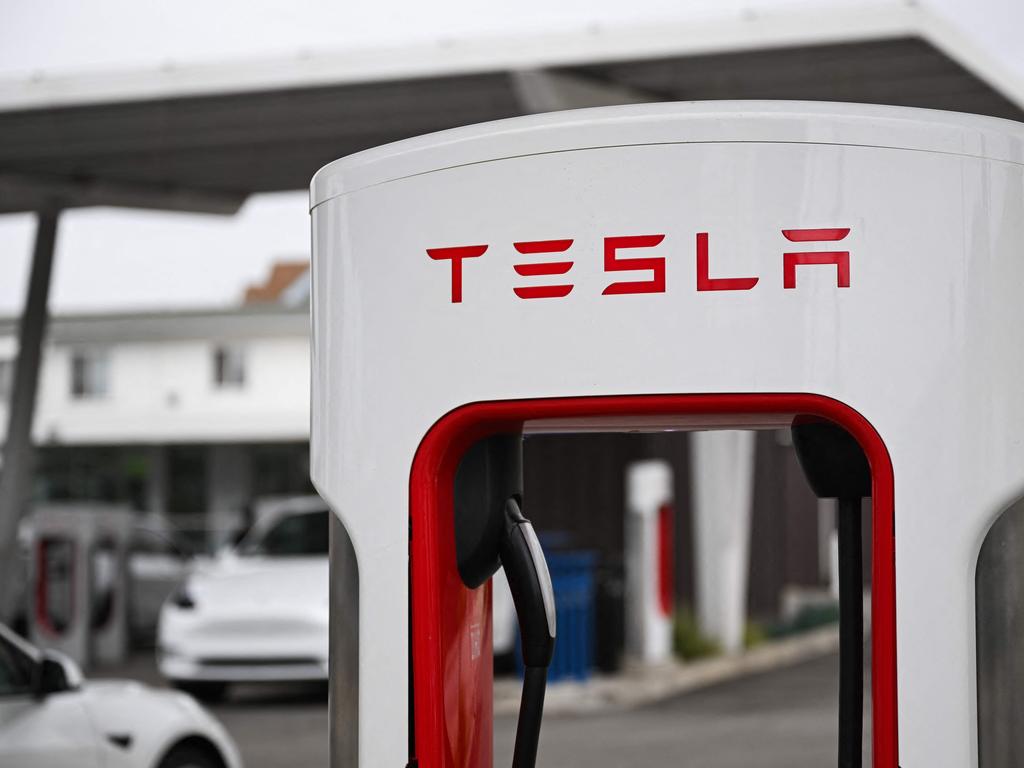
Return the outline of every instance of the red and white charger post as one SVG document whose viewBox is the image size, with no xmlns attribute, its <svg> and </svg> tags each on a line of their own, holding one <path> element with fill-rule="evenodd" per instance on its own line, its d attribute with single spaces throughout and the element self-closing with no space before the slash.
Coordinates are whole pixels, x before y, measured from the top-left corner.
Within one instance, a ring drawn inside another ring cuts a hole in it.
<svg viewBox="0 0 1024 768">
<path fill-rule="evenodd" d="M 625 648 L 628 661 L 649 665 L 664 664 L 671 660 L 674 605 L 675 548 L 674 543 L 674 486 L 671 466 L 663 460 L 648 460 L 632 463 L 626 471 L 626 503 L 624 537 L 625 615 L 626 619 Z"/>
<path fill-rule="evenodd" d="M 63 652 L 83 667 L 123 662 L 129 650 L 129 596 L 131 587 L 128 560 L 133 521 L 132 512 L 125 507 L 94 502 L 50 503 L 37 505 L 29 519 L 31 554 L 29 572 L 30 609 L 28 613 L 29 637 L 39 646 Z"/>
<path fill-rule="evenodd" d="M 702 634 L 715 641 L 725 653 L 734 654 L 743 651 L 747 609 L 751 512 L 752 508 L 755 435 L 752 431 L 723 430 L 694 432 L 690 437 L 690 460 L 692 483 L 692 515 L 694 527 L 696 614 L 698 626 Z"/>
</svg>

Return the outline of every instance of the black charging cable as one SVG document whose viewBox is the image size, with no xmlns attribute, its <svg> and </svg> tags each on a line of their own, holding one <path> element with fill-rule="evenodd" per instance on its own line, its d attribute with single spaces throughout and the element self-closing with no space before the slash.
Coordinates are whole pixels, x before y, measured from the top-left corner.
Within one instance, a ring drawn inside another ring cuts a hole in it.
<svg viewBox="0 0 1024 768">
<path fill-rule="evenodd" d="M 840 606 L 839 713 L 838 768 L 862 768 L 862 752 L 864 693 L 864 646 L 861 511 L 862 499 L 872 495 L 871 467 L 856 438 L 835 423 L 805 418 L 795 418 L 791 432 L 798 458 L 811 487 L 819 498 L 834 498 L 838 500 L 837 522 L 839 599 Z"/>
<path fill-rule="evenodd" d="M 837 514 L 839 598 L 840 606 L 840 654 L 838 768 L 862 768 L 863 711 L 863 654 L 864 648 L 861 515 L 861 497 L 839 497 Z"/>
<path fill-rule="evenodd" d="M 522 513 L 518 499 L 513 497 L 506 500 L 504 525 L 499 543 L 499 556 L 506 574 L 518 618 L 525 671 L 512 766 L 516 768 L 535 768 L 547 680 L 547 670 L 552 658 L 556 633 L 556 618 L 554 594 L 545 558 L 531 523 Z"/>
</svg>

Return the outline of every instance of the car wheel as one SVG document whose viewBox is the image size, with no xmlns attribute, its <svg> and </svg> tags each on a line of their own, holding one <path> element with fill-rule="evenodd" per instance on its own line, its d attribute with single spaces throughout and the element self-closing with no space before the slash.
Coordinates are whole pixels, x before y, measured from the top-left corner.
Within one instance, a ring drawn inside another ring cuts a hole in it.
<svg viewBox="0 0 1024 768">
<path fill-rule="evenodd" d="M 215 753 L 192 744 L 184 744 L 174 748 L 162 759 L 157 768 L 222 768 L 223 763 Z"/>
<path fill-rule="evenodd" d="M 178 689 L 186 693 L 203 702 L 212 703 L 218 702 L 224 699 L 227 689 L 227 683 L 221 682 L 197 681 L 188 681 L 176 680 L 171 683 Z"/>
</svg>

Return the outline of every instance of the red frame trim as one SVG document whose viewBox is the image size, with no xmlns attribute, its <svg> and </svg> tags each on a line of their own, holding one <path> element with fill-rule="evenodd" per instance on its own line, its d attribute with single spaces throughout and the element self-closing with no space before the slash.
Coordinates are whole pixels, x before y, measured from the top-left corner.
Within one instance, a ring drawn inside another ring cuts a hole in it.
<svg viewBox="0 0 1024 768">
<path fill-rule="evenodd" d="M 458 407 L 438 420 L 425 435 L 414 457 L 410 480 L 410 598 L 412 602 L 411 647 L 412 655 L 415 756 L 421 768 L 491 768 L 491 681 L 489 664 L 472 664 L 454 644 L 466 632 L 466 618 L 487 605 L 488 589 L 470 591 L 461 585 L 455 563 L 452 524 L 452 487 L 458 460 L 473 442 L 489 434 L 521 430 L 524 422 L 541 419 L 664 416 L 806 415 L 830 420 L 846 428 L 863 448 L 871 466 L 873 495 L 872 658 L 873 765 L 877 768 L 898 768 L 894 508 L 894 481 L 890 456 L 879 434 L 859 412 L 836 400 L 817 394 L 719 394 L 602 396 L 477 402 Z"/>
<path fill-rule="evenodd" d="M 674 508 L 671 503 L 664 503 L 657 509 L 657 545 L 656 581 L 658 588 L 658 605 L 663 616 L 671 618 L 675 605 L 674 585 L 675 569 L 675 541 Z"/>
<path fill-rule="evenodd" d="M 73 628 L 75 621 L 76 597 L 75 581 L 77 577 L 76 565 L 77 547 L 74 542 L 61 535 L 45 535 L 39 539 L 36 550 L 37 562 L 36 567 L 37 577 L 35 593 L 35 614 L 36 624 L 43 634 L 56 638 L 64 636 Z M 49 579 L 48 554 L 51 547 L 65 542 L 70 552 L 69 565 L 69 617 L 67 626 L 62 630 L 58 630 L 53 623 L 49 608 Z"/>
</svg>

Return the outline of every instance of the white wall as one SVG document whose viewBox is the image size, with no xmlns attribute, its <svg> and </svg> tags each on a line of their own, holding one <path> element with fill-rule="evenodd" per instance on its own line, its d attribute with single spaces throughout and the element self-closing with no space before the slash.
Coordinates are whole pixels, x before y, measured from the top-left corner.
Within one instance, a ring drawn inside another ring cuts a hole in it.
<svg viewBox="0 0 1024 768">
<path fill-rule="evenodd" d="M 239 340 L 246 350 L 246 382 L 239 389 L 217 389 L 213 382 L 213 341 L 199 340 L 134 342 L 109 345 L 108 395 L 97 399 L 77 400 L 70 394 L 70 346 L 46 346 L 34 431 L 38 443 L 87 444 L 301 440 L 309 438 L 309 362 L 308 337 L 299 335 Z M 0 406 L 0 427 L 6 423 L 6 404 Z"/>
</svg>

